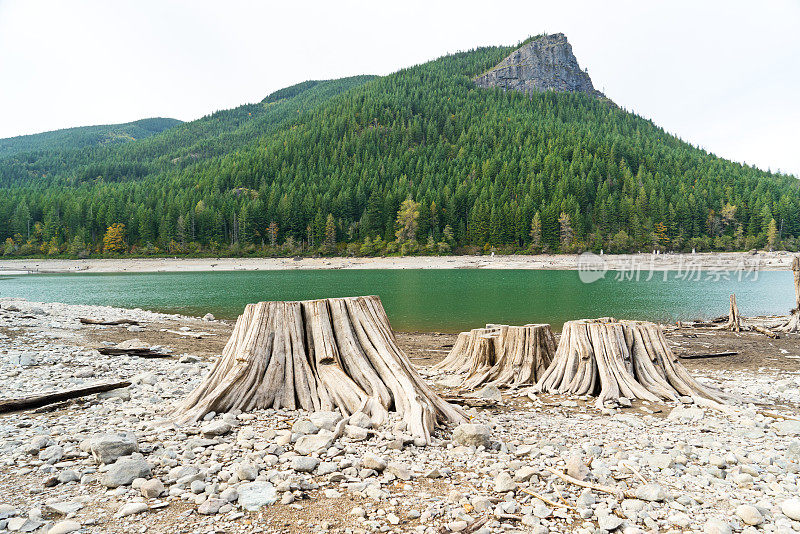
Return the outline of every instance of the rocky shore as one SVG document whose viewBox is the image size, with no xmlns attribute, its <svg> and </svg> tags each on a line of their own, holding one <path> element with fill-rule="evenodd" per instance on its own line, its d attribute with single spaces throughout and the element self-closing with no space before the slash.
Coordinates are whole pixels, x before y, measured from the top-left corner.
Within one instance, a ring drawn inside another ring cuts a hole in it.
<svg viewBox="0 0 800 534">
<path fill-rule="evenodd" d="M 578 532 L 587 534 L 653 532 L 800 532 L 800 336 L 771 340 L 751 334 L 685 336 L 674 331 L 668 336 L 676 352 L 715 348 L 742 340 L 757 346 L 754 357 L 730 365 L 694 363 L 689 368 L 699 380 L 738 395 L 739 401 L 722 411 L 695 406 L 634 402 L 600 412 L 587 399 L 485 389 L 477 393 L 481 407 L 470 407 L 471 424 L 437 430 L 429 447 L 397 430 L 391 422 L 377 429 L 359 413 L 344 420 L 339 413 L 272 410 L 210 414 L 200 423 L 178 426 L 169 419 L 172 403 L 186 395 L 209 369 L 226 340 L 232 325 L 220 321 L 113 308 L 39 303 L 0 298 L 0 400 L 106 381 L 129 379 L 131 386 L 35 410 L 0 415 L 0 532 L 286 532 L 412 532 L 421 534 L 455 532 Z M 442 394 L 457 398 L 458 378 L 433 371 L 429 365 L 442 357 L 455 337 L 404 333 L 398 339 L 423 374 Z M 170 358 L 101 355 L 97 349 L 133 339 Z M 122 326 L 83 325 L 79 320 L 87 317 L 136 321 Z"/>
<path fill-rule="evenodd" d="M 0 273 L 63 273 L 67 272 L 112 273 L 266 270 L 309 269 L 491 269 L 538 269 L 577 270 L 585 268 L 615 270 L 744 270 L 790 270 L 794 254 L 784 251 L 751 253 L 735 252 L 653 254 L 649 253 L 589 255 L 516 255 L 360 257 L 282 258 L 135 258 L 71 260 L 65 259 L 0 259 Z"/>
</svg>

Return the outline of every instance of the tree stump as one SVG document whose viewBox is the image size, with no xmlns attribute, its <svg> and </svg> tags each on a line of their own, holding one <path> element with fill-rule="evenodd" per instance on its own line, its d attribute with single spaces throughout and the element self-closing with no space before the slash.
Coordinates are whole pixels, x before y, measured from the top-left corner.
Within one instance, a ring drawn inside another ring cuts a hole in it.
<svg viewBox="0 0 800 534">
<path fill-rule="evenodd" d="M 784 324 L 778 328 L 781 332 L 794 333 L 800 332 L 800 256 L 797 256 L 793 259 L 792 268 L 794 279 L 794 286 L 796 298 L 796 307 L 790 313 L 789 320 Z"/>
<path fill-rule="evenodd" d="M 466 388 L 472 389 L 482 385 L 515 388 L 525 385 L 533 385 L 551 363 L 555 349 L 555 340 L 549 324 L 530 324 L 522 326 L 494 325 L 489 324 L 484 327 L 461 333 L 448 356 L 436 368 L 466 375 L 464 384 Z"/>
<path fill-rule="evenodd" d="M 277 301 L 248 304 L 239 319 L 221 357 L 199 386 L 176 409 L 175 414 L 181 422 L 197 421 L 209 412 L 271 408 L 303 409 L 311 411 L 338 409 L 346 415 L 361 411 L 368 414 L 377 426 L 385 421 L 389 411 L 396 411 L 404 421 L 406 431 L 429 442 L 431 432 L 437 423 L 467 421 L 463 410 L 444 401 L 423 381 L 397 343 L 381 302 L 377 296 L 367 296 L 288 302 Z"/>
<path fill-rule="evenodd" d="M 537 383 L 534 390 L 540 392 L 583 395 L 597 395 L 596 407 L 602 408 L 605 401 L 617 401 L 622 397 L 652 401 L 658 401 L 662 399 L 677 400 L 679 396 L 688 396 L 700 403 L 709 401 L 723 403 L 722 397 L 694 380 L 669 348 L 661 328 L 654 323 L 628 320 L 618 321 L 612 318 L 570 321 L 565 324 L 553 362 Z"/>
<path fill-rule="evenodd" d="M 738 308 L 735 294 L 731 294 L 730 299 L 730 305 L 728 322 L 716 328 L 721 329 L 730 330 L 736 332 L 740 332 L 742 328 L 742 323 Z"/>
</svg>

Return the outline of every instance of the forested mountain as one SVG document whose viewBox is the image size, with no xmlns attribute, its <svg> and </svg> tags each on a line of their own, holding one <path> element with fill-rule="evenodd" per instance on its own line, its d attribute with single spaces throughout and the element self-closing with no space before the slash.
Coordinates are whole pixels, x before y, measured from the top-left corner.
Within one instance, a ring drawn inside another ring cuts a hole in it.
<svg viewBox="0 0 800 534">
<path fill-rule="evenodd" d="M 361 254 L 498 251 L 665 250 L 739 249 L 766 246 L 795 248 L 800 230 L 800 183 L 795 179 L 724 160 L 688 144 L 600 96 L 584 92 L 518 91 L 478 87 L 474 79 L 496 67 L 515 48 L 489 47 L 451 55 L 380 78 L 363 77 L 327 82 L 306 82 L 273 94 L 260 103 L 223 112 L 123 145 L 0 159 L 0 233 L 7 254 L 169 253 L 258 254 L 338 253 Z"/>
<path fill-rule="evenodd" d="M 0 158 L 6 157 L 25 152 L 70 150 L 89 146 L 116 143 L 122 143 L 146 138 L 161 132 L 181 123 L 179 120 L 167 118 L 150 118 L 122 124 L 88 126 L 63 129 L 35 134 L 0 139 Z"/>
</svg>

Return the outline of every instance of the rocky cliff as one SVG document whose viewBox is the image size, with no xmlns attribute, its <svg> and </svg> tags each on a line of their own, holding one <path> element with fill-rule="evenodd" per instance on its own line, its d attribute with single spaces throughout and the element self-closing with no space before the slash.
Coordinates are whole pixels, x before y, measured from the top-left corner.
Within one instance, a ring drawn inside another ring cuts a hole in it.
<svg viewBox="0 0 800 534">
<path fill-rule="evenodd" d="M 516 50 L 492 69 L 474 79 L 477 86 L 486 88 L 497 87 L 528 93 L 535 91 L 581 92 L 598 97 L 605 97 L 602 93 L 594 89 L 592 82 L 588 74 L 580 68 L 565 34 L 560 33 L 550 35 L 544 35 L 535 39 Z"/>
</svg>

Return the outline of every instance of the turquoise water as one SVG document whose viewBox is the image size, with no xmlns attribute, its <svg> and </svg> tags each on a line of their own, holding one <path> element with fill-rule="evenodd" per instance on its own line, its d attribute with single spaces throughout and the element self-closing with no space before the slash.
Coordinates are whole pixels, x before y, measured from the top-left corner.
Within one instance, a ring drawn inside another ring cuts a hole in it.
<svg viewBox="0 0 800 534">
<path fill-rule="evenodd" d="M 702 275 L 700 280 L 684 280 L 675 272 L 653 274 L 651 279 L 616 281 L 614 272 L 607 273 L 605 278 L 590 284 L 583 283 L 577 271 L 455 269 L 451 270 L 316 270 L 111 274 L 0 275 L 0 296 L 22 297 L 37 301 L 108 305 L 194 315 L 210 312 L 219 318 L 235 318 L 247 303 L 265 300 L 294 300 L 340 296 L 375 294 L 380 295 L 395 330 L 456 332 L 490 323 L 520 324 L 547 321 L 558 331 L 566 320 L 610 315 L 616 317 L 668 322 L 727 314 L 729 294 L 735 291 L 742 315 L 785 314 L 795 305 L 791 272 L 761 272 L 755 275 L 716 280 L 713 275 Z"/>
</svg>

